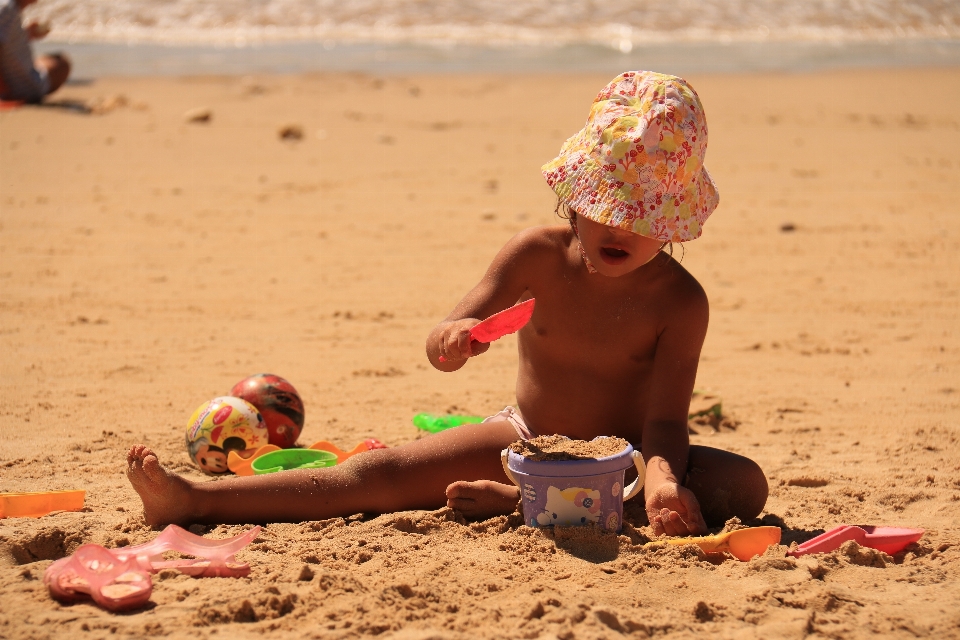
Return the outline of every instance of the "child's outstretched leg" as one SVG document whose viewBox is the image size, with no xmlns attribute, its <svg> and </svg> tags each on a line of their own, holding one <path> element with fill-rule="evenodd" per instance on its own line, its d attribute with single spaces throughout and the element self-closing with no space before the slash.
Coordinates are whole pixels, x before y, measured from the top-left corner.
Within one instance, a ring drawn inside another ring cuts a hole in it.
<svg viewBox="0 0 960 640">
<path fill-rule="evenodd" d="M 502 483 L 507 481 L 500 462 L 500 451 L 519 437 L 511 424 L 501 421 L 459 427 L 398 447 L 367 452 L 332 468 L 289 471 L 259 476 L 226 478 L 211 482 L 192 482 L 163 469 L 154 453 L 140 444 L 129 451 L 127 475 L 144 504 L 144 517 L 149 524 L 296 522 L 364 513 L 383 513 L 402 510 L 440 508 L 446 503 L 445 488 L 457 481 L 495 480 Z"/>
</svg>

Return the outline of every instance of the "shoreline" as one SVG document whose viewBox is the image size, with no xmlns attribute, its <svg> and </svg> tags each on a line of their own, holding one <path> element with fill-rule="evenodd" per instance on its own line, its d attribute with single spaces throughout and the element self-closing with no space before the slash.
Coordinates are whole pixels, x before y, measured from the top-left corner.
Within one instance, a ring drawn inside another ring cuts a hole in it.
<svg viewBox="0 0 960 640">
<path fill-rule="evenodd" d="M 888 41 L 839 42 L 671 42 L 632 46 L 626 53 L 605 46 L 589 45 L 490 47 L 466 46 L 449 47 L 411 44 L 403 44 L 294 42 L 239 47 L 160 44 L 78 43 L 40 41 L 34 44 L 37 54 L 63 50 L 72 57 L 77 77 L 122 76 L 168 76 L 290 74 L 321 72 L 363 72 L 381 75 L 475 73 L 525 74 L 601 73 L 614 75 L 627 68 L 656 70 L 677 75 L 712 73 L 808 72 L 844 69 L 950 67 L 960 66 L 960 40 L 905 39 Z"/>
</svg>

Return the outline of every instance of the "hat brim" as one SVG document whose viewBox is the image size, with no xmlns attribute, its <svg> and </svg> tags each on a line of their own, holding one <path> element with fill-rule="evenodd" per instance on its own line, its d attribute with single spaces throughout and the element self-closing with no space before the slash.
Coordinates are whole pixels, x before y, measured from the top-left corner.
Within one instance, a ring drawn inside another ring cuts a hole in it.
<svg viewBox="0 0 960 640">
<path fill-rule="evenodd" d="M 597 159 L 583 149 L 582 131 L 569 140 L 559 156 L 541 168 L 542 174 L 561 200 L 573 209 L 578 215 L 602 224 L 627 230 L 665 242 L 683 242 L 697 239 L 702 233 L 703 224 L 719 204 L 719 194 L 715 184 L 705 167 L 700 167 L 692 178 L 671 193 L 660 182 L 626 183 L 615 176 Z"/>
</svg>

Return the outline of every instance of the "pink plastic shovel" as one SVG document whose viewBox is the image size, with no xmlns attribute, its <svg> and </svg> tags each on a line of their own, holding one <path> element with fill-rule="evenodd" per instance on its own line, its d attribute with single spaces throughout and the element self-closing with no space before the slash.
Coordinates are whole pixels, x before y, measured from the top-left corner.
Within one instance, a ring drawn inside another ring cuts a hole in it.
<svg viewBox="0 0 960 640">
<path fill-rule="evenodd" d="M 825 553 L 838 549 L 845 541 L 854 540 L 860 545 L 876 549 L 892 555 L 901 551 L 909 544 L 917 541 L 922 537 L 924 530 L 920 529 L 888 527 L 865 525 L 841 525 L 799 545 L 796 549 L 789 551 L 788 555 L 798 557 L 813 553 Z"/>
<path fill-rule="evenodd" d="M 532 298 L 488 317 L 470 329 L 470 336 L 472 340 L 483 343 L 489 343 L 509 334 L 517 331 L 529 322 L 532 316 L 535 305 L 535 298 Z M 441 363 L 447 360 L 440 356 Z"/>
<path fill-rule="evenodd" d="M 239 535 L 225 539 L 208 539 L 191 533 L 175 525 L 170 525 L 151 542 L 108 550 L 121 561 L 134 561 L 142 569 L 155 572 L 168 567 L 194 577 L 244 577 L 250 574 L 250 564 L 238 562 L 233 556 L 256 538 L 261 528 L 257 526 Z M 175 551 L 192 556 L 196 559 L 164 560 L 162 554 L 167 551 Z"/>
</svg>

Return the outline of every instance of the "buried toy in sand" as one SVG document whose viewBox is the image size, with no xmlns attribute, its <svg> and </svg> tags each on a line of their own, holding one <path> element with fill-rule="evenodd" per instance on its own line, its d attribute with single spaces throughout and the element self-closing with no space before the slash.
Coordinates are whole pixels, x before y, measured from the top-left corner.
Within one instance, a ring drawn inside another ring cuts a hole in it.
<svg viewBox="0 0 960 640">
<path fill-rule="evenodd" d="M 191 533 L 175 525 L 170 525 L 152 542 L 114 549 L 107 549 L 97 544 L 86 544 L 79 547 L 75 553 L 50 565 L 45 572 L 44 581 L 54 599 L 66 603 L 83 601 L 89 598 L 105 609 L 116 612 L 139 608 L 148 601 L 152 592 L 151 574 L 164 569 L 174 569 L 194 577 L 244 577 L 250 574 L 250 565 L 236 561 L 235 554 L 255 539 L 261 530 L 258 526 L 234 537 L 221 540 L 210 540 Z M 195 557 L 192 559 L 164 560 L 162 553 L 174 551 Z"/>
</svg>

